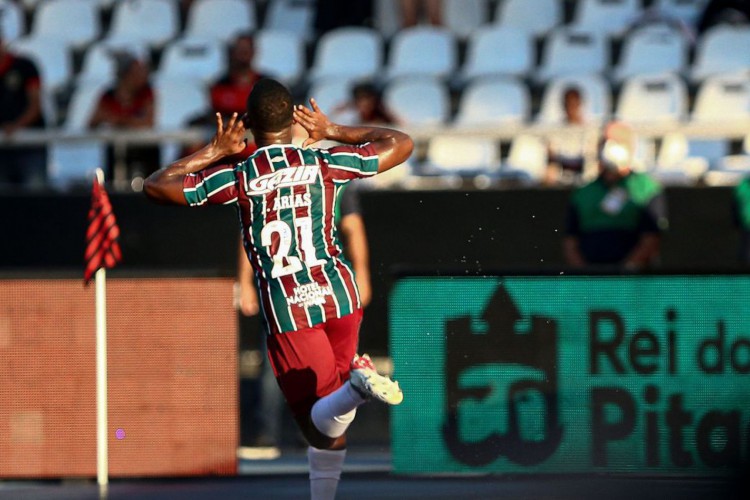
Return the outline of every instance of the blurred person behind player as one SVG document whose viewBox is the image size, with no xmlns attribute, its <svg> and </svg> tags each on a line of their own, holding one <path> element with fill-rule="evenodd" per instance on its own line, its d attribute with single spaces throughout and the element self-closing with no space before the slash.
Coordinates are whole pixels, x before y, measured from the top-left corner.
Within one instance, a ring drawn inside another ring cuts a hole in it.
<svg viewBox="0 0 750 500">
<path fill-rule="evenodd" d="M 661 232 L 667 227 L 666 204 L 662 187 L 647 174 L 633 171 L 636 139 L 633 129 L 621 122 L 612 122 L 606 126 L 599 154 L 599 164 L 600 174 L 597 179 L 573 192 L 570 199 L 567 220 L 566 236 L 563 243 L 564 256 L 568 264 L 577 268 L 592 265 L 617 265 L 629 270 L 641 270 L 655 264 L 660 254 Z"/>
<path fill-rule="evenodd" d="M 354 419 L 357 407 L 373 397 L 390 404 L 398 404 L 404 399 L 398 384 L 378 374 L 368 357 L 355 355 L 362 313 L 361 302 L 352 270 L 344 258 L 333 221 L 338 191 L 352 179 L 375 175 L 406 161 L 414 146 L 408 135 L 391 129 L 368 127 L 348 127 L 331 123 L 311 98 L 311 108 L 293 106 L 290 92 L 275 80 L 265 79 L 256 84 L 247 100 L 247 123 L 260 149 L 240 164 L 207 167 L 245 149 L 243 121 L 234 114 L 225 127 L 217 115 L 217 134 L 209 145 L 147 178 L 144 193 L 154 201 L 179 205 L 232 204 L 237 205 L 245 245 L 254 270 L 268 332 L 268 355 L 282 391 L 308 443 L 312 500 L 334 498 L 345 456 L 345 431 Z M 301 148 L 291 145 L 293 119 L 305 128 L 309 135 Z M 322 140 L 332 140 L 348 145 L 325 149 L 306 148 Z"/>
</svg>

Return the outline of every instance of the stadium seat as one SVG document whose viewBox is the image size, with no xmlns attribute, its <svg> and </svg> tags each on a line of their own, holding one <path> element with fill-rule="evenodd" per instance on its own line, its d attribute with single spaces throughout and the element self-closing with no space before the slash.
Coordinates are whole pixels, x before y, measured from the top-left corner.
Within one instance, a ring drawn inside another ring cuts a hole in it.
<svg viewBox="0 0 750 500">
<path fill-rule="evenodd" d="M 561 23 L 563 19 L 563 11 L 562 0 L 535 0 L 533 8 L 529 8 L 529 0 L 506 0 L 498 3 L 495 15 L 495 22 L 504 27 L 519 29 L 533 36 L 538 37 L 546 34 Z"/>
<path fill-rule="evenodd" d="M 253 0 L 195 0 L 188 13 L 184 37 L 188 39 L 208 39 L 226 42 L 230 40 L 240 32 L 250 32 L 257 28 L 255 6 Z"/>
<path fill-rule="evenodd" d="M 115 66 L 113 55 L 118 52 L 126 52 L 132 54 L 142 60 L 148 62 L 150 58 L 148 49 L 144 45 L 136 43 L 121 42 L 117 43 L 113 43 L 101 42 L 94 44 L 86 51 L 81 69 L 77 77 L 77 83 L 80 85 L 87 83 L 107 81 L 112 81 L 115 76 Z"/>
<path fill-rule="evenodd" d="M 680 20 L 689 26 L 695 26 L 705 7 L 709 0 L 656 0 L 654 5 L 660 13 L 668 17 Z"/>
<path fill-rule="evenodd" d="M 704 158 L 690 157 L 688 141 L 684 134 L 677 132 L 672 132 L 663 137 L 655 163 L 650 173 L 665 185 L 690 185 L 699 180 L 708 170 L 708 161 Z"/>
<path fill-rule="evenodd" d="M 220 42 L 206 39 L 202 40 L 193 38 L 179 40 L 167 46 L 163 54 L 160 66 L 156 75 L 156 80 L 166 80 L 171 79 L 201 81 L 205 83 L 209 83 L 216 79 L 223 72 L 225 64 L 225 52 L 224 47 Z"/>
<path fill-rule="evenodd" d="M 326 78 L 335 77 L 353 80 L 374 77 L 381 68 L 383 56 L 382 40 L 379 33 L 369 28 L 351 27 L 353 28 L 340 28 L 326 33 L 319 39 L 316 49 L 313 67 L 310 70 L 310 77 L 312 82 Z"/>
<path fill-rule="evenodd" d="M 614 80 L 619 81 L 637 75 L 670 72 L 681 73 L 687 61 L 688 46 L 687 41 L 680 32 L 666 25 L 658 24 L 639 29 L 628 36 L 624 43 L 620 62 L 613 72 Z"/>
<path fill-rule="evenodd" d="M 25 19 L 23 9 L 16 3 L 11 0 L 0 0 L 0 26 L 5 40 L 11 42 L 23 36 L 25 32 Z"/>
<path fill-rule="evenodd" d="M 502 178 L 512 179 L 526 183 L 535 183 L 541 180 L 545 173 L 548 163 L 548 156 L 547 147 L 544 141 L 539 137 L 526 134 L 521 134 L 514 137 L 508 155 L 507 159 L 503 162 L 500 174 Z"/>
<path fill-rule="evenodd" d="M 184 128 L 192 118 L 206 113 L 209 109 L 208 92 L 204 85 L 195 82 L 166 80 L 155 84 L 155 129 L 162 131 L 174 131 Z M 172 141 L 166 141 L 160 144 L 161 163 L 165 165 L 172 161 L 176 158 L 180 148 L 180 144 Z"/>
<path fill-rule="evenodd" d="M 50 144 L 49 152 L 48 169 L 51 183 L 60 187 L 65 187 L 72 183 L 81 182 L 91 178 L 95 169 L 104 166 L 106 161 L 106 151 L 105 144 L 101 141 L 92 139 L 83 141 L 55 141 Z M 88 123 L 100 96 L 106 89 L 106 82 L 94 82 L 78 86 L 73 93 L 62 128 L 64 132 L 75 133 L 80 133 L 88 130 Z"/>
<path fill-rule="evenodd" d="M 750 120 L 750 77 L 741 75 L 735 76 L 722 76 L 712 77 L 703 82 L 698 91 L 693 111 L 691 117 L 694 122 L 713 122 L 746 121 Z"/>
<path fill-rule="evenodd" d="M 708 30 L 699 41 L 695 59 L 690 76 L 693 81 L 700 81 L 712 75 L 742 71 L 746 71 L 750 64 L 750 26 L 719 25 Z"/>
<path fill-rule="evenodd" d="M 391 82 L 385 90 L 383 97 L 385 104 L 407 125 L 414 126 L 418 125 L 429 126 L 436 126 L 444 124 L 447 120 L 449 115 L 449 96 L 446 87 L 439 81 L 433 78 L 424 77 L 402 78 Z"/>
<path fill-rule="evenodd" d="M 493 75 L 503 75 L 522 76 L 528 73 L 534 65 L 534 48 L 531 38 L 524 32 L 515 28 L 489 26 L 480 29 L 470 36 L 466 62 L 462 69 L 462 76 L 464 80 Z"/>
<path fill-rule="evenodd" d="M 280 31 L 291 33 L 305 40 L 309 40 L 313 34 L 314 11 L 315 5 L 313 0 L 271 0 L 268 9 L 263 27 L 265 30 Z"/>
<path fill-rule="evenodd" d="M 99 14 L 96 4 L 89 0 L 49 0 L 39 5 L 36 10 L 30 37 L 54 38 L 70 47 L 79 48 L 88 44 L 99 36 L 100 29 Z"/>
<path fill-rule="evenodd" d="M 303 41 L 299 36 L 290 31 L 274 31 L 264 30 L 257 33 L 255 37 L 256 52 L 253 62 L 255 69 L 260 72 L 278 79 L 289 85 L 296 83 L 305 69 L 305 62 Z"/>
<path fill-rule="evenodd" d="M 445 77 L 452 73 L 456 66 L 457 58 L 457 52 L 456 41 L 451 32 L 444 28 L 428 26 L 418 26 L 405 29 L 396 34 L 392 42 L 391 47 L 387 73 L 389 79 L 407 76 L 422 76 Z"/>
<path fill-rule="evenodd" d="M 575 31 L 567 28 L 560 28 L 551 34 L 547 39 L 542 56 L 542 62 L 536 76 L 537 81 L 545 81 L 554 77 L 576 74 L 589 74 L 600 73 L 604 71 L 609 61 L 609 46 L 603 37 L 593 33 Z"/>
<path fill-rule="evenodd" d="M 111 28 L 105 40 L 112 43 L 129 42 L 142 43 L 147 45 L 161 47 L 177 35 L 179 23 L 178 8 L 175 0 L 139 0 L 116 3 L 113 9 Z"/>
<path fill-rule="evenodd" d="M 493 139 L 467 136 L 445 135 L 432 136 L 428 144 L 426 160 L 420 169 L 420 173 L 428 175 L 448 175 L 471 176 L 483 174 L 493 174 L 497 172 L 500 166 L 499 157 L 499 146 Z"/>
<path fill-rule="evenodd" d="M 488 0 L 443 0 L 443 19 L 446 26 L 452 33 L 461 38 L 467 38 L 477 29 L 488 21 Z"/>
<path fill-rule="evenodd" d="M 652 76 L 637 76 L 626 80 L 618 100 L 616 115 L 619 119 L 632 123 L 657 123 L 665 125 L 675 124 L 685 117 L 687 109 L 687 89 L 685 84 L 678 76 L 671 74 Z"/>
<path fill-rule="evenodd" d="M 456 125 L 467 126 L 496 126 L 512 124 L 522 124 L 528 119 L 530 110 L 530 98 L 529 91 L 523 83 L 511 78 L 494 77 L 478 80 L 468 85 L 464 91 L 460 101 L 455 121 Z"/>
<path fill-rule="evenodd" d="M 641 0 L 579 0 L 576 4 L 576 8 L 572 27 L 580 31 L 594 32 L 608 36 L 612 35 L 617 36 L 622 35 L 628 27 L 641 13 Z"/>
<path fill-rule="evenodd" d="M 337 109 L 347 104 L 351 99 L 351 82 L 347 80 L 335 78 L 320 80 L 310 87 L 308 94 L 308 98 L 315 98 L 321 110 L 332 116 L 335 114 Z"/>
<path fill-rule="evenodd" d="M 585 117 L 588 122 L 598 123 L 603 122 L 609 118 L 611 111 L 611 91 L 606 80 L 597 75 L 576 75 L 556 78 L 548 83 L 543 95 L 539 113 L 537 117 L 538 122 L 548 124 L 562 124 L 565 116 L 563 105 L 563 94 L 567 88 L 574 87 L 580 90 Z"/>
<path fill-rule="evenodd" d="M 725 155 L 716 162 L 714 170 L 708 173 L 711 177 L 711 184 L 715 185 L 719 184 L 730 185 L 736 184 L 750 175 L 750 133 L 743 139 L 742 154 Z"/>
</svg>

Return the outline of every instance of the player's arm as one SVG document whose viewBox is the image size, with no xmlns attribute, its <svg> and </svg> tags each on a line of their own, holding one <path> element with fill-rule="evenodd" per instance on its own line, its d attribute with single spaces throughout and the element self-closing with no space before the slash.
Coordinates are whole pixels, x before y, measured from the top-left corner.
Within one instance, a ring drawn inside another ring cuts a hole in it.
<svg viewBox="0 0 750 500">
<path fill-rule="evenodd" d="M 257 293 L 253 283 L 254 273 L 247 255 L 240 240 L 238 256 L 238 273 L 239 295 L 239 308 L 243 315 L 248 316 L 255 316 L 259 311 L 259 306 Z"/>
<path fill-rule="evenodd" d="M 357 213 L 351 213 L 342 217 L 339 228 L 345 240 L 344 250 L 354 269 L 361 302 L 363 307 L 367 307 L 372 297 L 369 264 L 369 251 L 368 244 L 364 222 L 362 216 Z"/>
<path fill-rule="evenodd" d="M 301 106 L 296 106 L 294 112 L 294 120 L 305 128 L 310 136 L 304 141 L 303 147 L 322 140 L 331 140 L 347 144 L 356 144 L 371 143 L 378 156 L 378 172 L 384 172 L 406 161 L 409 157 L 413 149 L 413 141 L 407 134 L 393 129 L 376 127 L 356 126 L 348 126 L 332 123 L 320 109 L 314 99 L 310 99 L 311 109 Z"/>
<path fill-rule="evenodd" d="M 183 193 L 183 178 L 188 174 L 197 172 L 229 156 L 240 153 L 245 147 L 245 128 L 242 120 L 234 113 L 225 127 L 219 114 L 217 112 L 217 133 L 209 144 L 192 154 L 176 161 L 167 167 L 153 173 L 145 180 L 144 191 L 147 197 L 157 202 L 170 204 L 187 205 L 187 201 Z"/>
</svg>

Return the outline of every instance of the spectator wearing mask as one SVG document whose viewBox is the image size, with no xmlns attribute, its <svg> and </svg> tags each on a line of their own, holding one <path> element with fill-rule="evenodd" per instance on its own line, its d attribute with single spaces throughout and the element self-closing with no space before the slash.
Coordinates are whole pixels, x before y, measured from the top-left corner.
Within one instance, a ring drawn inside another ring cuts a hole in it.
<svg viewBox="0 0 750 500">
<path fill-rule="evenodd" d="M 0 29 L 0 132 L 6 139 L 25 129 L 39 129 L 45 126 L 41 104 L 41 85 L 39 73 L 34 63 L 30 60 L 13 53 L 7 47 Z M 21 147 L 0 147 L 0 184 L 35 188 L 44 187 L 46 180 L 46 150 L 43 146 Z"/>
<path fill-rule="evenodd" d="M 613 122 L 606 126 L 599 152 L 599 165 L 600 173 L 597 179 L 573 192 L 569 204 L 566 233 L 563 249 L 567 263 L 576 268 L 594 265 L 618 266 L 627 270 L 640 270 L 653 266 L 659 257 L 661 234 L 667 225 L 665 200 L 661 186 L 649 176 L 632 170 L 636 140 L 633 130 L 623 123 Z"/>
</svg>

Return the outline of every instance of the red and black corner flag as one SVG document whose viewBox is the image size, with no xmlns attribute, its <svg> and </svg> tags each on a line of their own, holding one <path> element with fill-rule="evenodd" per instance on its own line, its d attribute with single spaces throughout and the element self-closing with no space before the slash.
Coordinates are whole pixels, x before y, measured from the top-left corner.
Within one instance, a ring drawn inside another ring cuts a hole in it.
<svg viewBox="0 0 750 500">
<path fill-rule="evenodd" d="M 121 259 L 121 250 L 117 240 L 120 234 L 109 198 L 104 188 L 95 177 L 93 184 L 92 197 L 92 205 L 88 214 L 89 223 L 86 236 L 84 283 L 88 284 L 98 269 L 103 268 L 113 268 Z"/>
</svg>

